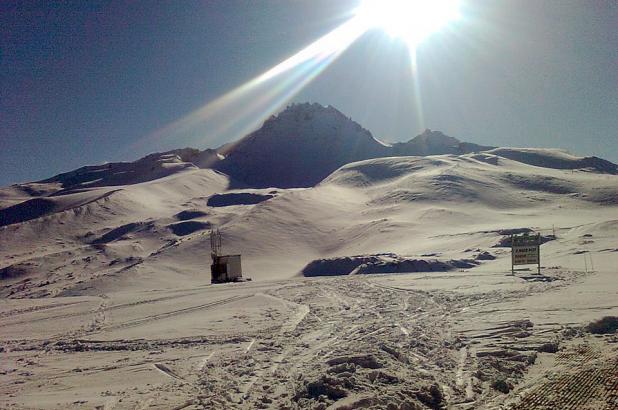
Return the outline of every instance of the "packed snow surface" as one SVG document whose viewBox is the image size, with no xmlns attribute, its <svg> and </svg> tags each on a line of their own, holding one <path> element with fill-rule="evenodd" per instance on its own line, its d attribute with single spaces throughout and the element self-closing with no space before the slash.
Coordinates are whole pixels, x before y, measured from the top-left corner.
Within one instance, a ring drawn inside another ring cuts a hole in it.
<svg viewBox="0 0 618 410">
<path fill-rule="evenodd" d="M 406 147 L 383 144 L 334 109 L 306 106 L 283 114 L 224 154 L 187 149 L 148 156 L 136 162 L 87 167 L 42 181 L 0 189 L 0 350 L 0 407 L 5 408 L 413 408 L 510 408 L 514 409 L 573 408 L 584 402 L 591 408 L 613 408 L 618 364 L 615 336 L 588 336 L 585 325 L 604 316 L 618 316 L 616 269 L 618 265 L 618 178 L 615 165 L 601 159 L 577 157 L 558 150 L 473 147 L 430 130 L 410 142 L 411 149 L 442 155 L 404 156 Z M 213 226 L 221 231 L 224 254 L 242 254 L 243 275 L 252 282 L 210 285 L 210 230 Z M 520 267 L 511 274 L 510 234 L 541 232 L 541 275 L 536 275 L 536 266 Z M 298 132 L 297 145 L 280 146 L 281 131 Z M 300 156 L 314 134 L 313 155 L 332 150 L 325 158 Z M 339 136 L 326 146 L 329 129 Z M 272 137 L 268 151 L 260 143 Z"/>
</svg>

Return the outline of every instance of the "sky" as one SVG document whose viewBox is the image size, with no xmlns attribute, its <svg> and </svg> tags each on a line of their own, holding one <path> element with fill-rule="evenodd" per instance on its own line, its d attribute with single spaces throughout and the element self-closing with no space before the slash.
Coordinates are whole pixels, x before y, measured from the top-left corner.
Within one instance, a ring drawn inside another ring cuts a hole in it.
<svg viewBox="0 0 618 410">
<path fill-rule="evenodd" d="M 182 147 L 213 148 L 240 137 L 290 102 L 314 102 L 334 106 L 386 142 L 407 141 L 427 128 L 482 145 L 563 148 L 579 155 L 595 155 L 618 163 L 618 3 L 614 0 L 460 0 L 460 18 L 427 38 L 416 48 L 414 70 L 406 43 L 378 29 L 367 30 L 321 60 L 309 60 L 264 81 L 264 73 L 350 21 L 360 0 L 283 0 L 85 1 L 45 2 L 3 0 L 0 4 L 0 186 L 45 178 L 89 164 L 136 159 L 148 153 Z"/>
</svg>

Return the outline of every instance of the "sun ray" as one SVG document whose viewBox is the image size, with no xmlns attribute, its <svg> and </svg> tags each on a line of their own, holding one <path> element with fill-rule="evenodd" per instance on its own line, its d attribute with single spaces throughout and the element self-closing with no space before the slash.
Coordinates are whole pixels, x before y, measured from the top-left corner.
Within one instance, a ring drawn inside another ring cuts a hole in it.
<svg viewBox="0 0 618 410">
<path fill-rule="evenodd" d="M 126 150 L 135 151 L 154 144 L 161 145 L 164 141 L 176 143 L 180 139 L 184 144 L 211 145 L 240 138 L 256 128 L 267 118 L 279 109 L 315 78 L 364 33 L 374 28 L 381 28 L 393 36 L 402 38 L 408 45 L 414 85 L 414 97 L 419 125 L 424 123 L 416 53 L 416 47 L 423 39 L 458 17 L 458 0 L 364 0 L 350 19 L 298 52 L 247 82 L 175 121 L 141 138 Z"/>
<path fill-rule="evenodd" d="M 451 21 L 459 19 L 459 0 L 363 0 L 356 12 L 357 19 L 361 20 L 369 28 L 381 28 L 393 37 L 401 38 L 407 43 L 409 48 L 413 49 L 428 36 L 439 30 Z"/>
<path fill-rule="evenodd" d="M 223 142 L 222 135 L 228 140 L 240 137 L 254 129 L 269 116 L 287 102 L 318 75 L 367 30 L 366 26 L 358 19 L 352 18 L 300 51 L 251 80 L 162 128 L 145 136 L 131 146 L 132 150 L 165 139 L 182 139 L 185 143 L 188 139 L 202 143 L 207 140 L 211 142 Z"/>
<path fill-rule="evenodd" d="M 417 120 L 420 129 L 425 129 L 425 124 L 421 94 L 419 77 L 418 72 L 418 63 L 417 58 L 416 49 L 409 49 L 410 58 L 411 74 L 413 82 L 414 92 L 414 98 L 416 110 Z"/>
</svg>

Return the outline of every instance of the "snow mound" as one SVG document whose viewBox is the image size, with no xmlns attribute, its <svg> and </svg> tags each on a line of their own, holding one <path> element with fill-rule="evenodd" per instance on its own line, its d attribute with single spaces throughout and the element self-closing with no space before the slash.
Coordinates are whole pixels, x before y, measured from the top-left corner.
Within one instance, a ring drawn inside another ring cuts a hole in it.
<svg viewBox="0 0 618 410">
<path fill-rule="evenodd" d="M 63 189 L 55 194 L 60 195 L 66 192 L 74 192 L 79 189 L 96 187 L 128 185 L 150 181 L 165 177 L 185 170 L 211 167 L 219 160 L 216 151 L 212 150 L 199 151 L 190 147 L 161 153 L 153 153 L 133 162 L 122 162 L 82 167 L 73 171 L 57 175 L 47 180 L 39 181 L 39 183 L 59 183 Z"/>
<path fill-rule="evenodd" d="M 25 222 L 53 214 L 80 207 L 110 196 L 117 191 L 92 192 L 88 192 L 78 193 L 61 197 L 49 197 L 33 198 L 0 210 L 0 227 L 3 226 Z"/>
<path fill-rule="evenodd" d="M 575 182 L 562 178 L 558 178 L 547 175 L 519 174 L 508 173 L 503 176 L 503 180 L 508 184 L 520 189 L 553 193 L 558 194 L 567 194 L 579 192 L 579 188 Z"/>
<path fill-rule="evenodd" d="M 4 188 L 0 188 L 0 209 L 8 207 L 25 201 L 34 197 L 38 197 L 47 196 L 61 189 L 60 184 L 41 184 L 32 182 L 32 183 L 17 184 Z"/>
<path fill-rule="evenodd" d="M 479 265 L 477 261 L 469 259 L 440 261 L 435 259 L 413 259 L 400 256 L 390 253 L 385 254 L 363 255 L 344 257 L 338 257 L 314 260 L 305 266 L 301 272 L 304 277 L 327 276 L 336 276 L 358 274 L 393 273 L 432 272 L 442 272 L 457 269 L 467 269 Z"/>
<path fill-rule="evenodd" d="M 128 234 L 140 231 L 151 230 L 154 226 L 154 222 L 133 222 L 112 229 L 107 232 L 103 235 L 96 239 L 91 242 L 93 244 L 105 244 L 126 238 Z"/>
<path fill-rule="evenodd" d="M 574 169 L 585 169 L 594 172 L 612 174 L 618 174 L 618 165 L 606 160 L 596 157 L 578 157 L 558 149 L 523 148 L 497 148 L 485 152 L 495 155 L 530 165 L 546 168 L 563 169 L 573 170 Z"/>
<path fill-rule="evenodd" d="M 364 188 L 371 196 L 370 205 L 387 206 L 420 201 L 428 202 L 453 201 L 460 203 L 483 203 L 493 206 L 518 205 L 523 203 L 499 177 L 502 173 L 501 169 L 495 170 L 493 166 L 480 162 L 476 162 L 471 167 L 465 157 L 459 156 L 444 155 L 425 157 L 402 157 L 380 158 L 349 164 L 339 169 L 323 181 L 320 185 L 334 185 L 353 189 Z"/>
<path fill-rule="evenodd" d="M 618 186 L 612 182 L 613 175 L 600 176 L 595 172 L 579 171 L 532 166 L 491 154 L 478 154 L 430 156 L 426 157 L 396 157 L 371 159 L 345 165 L 334 172 L 319 185 L 353 189 L 361 189 L 371 197 L 369 204 L 379 206 L 392 206 L 414 202 L 435 202 L 450 201 L 456 203 L 481 204 L 496 208 L 514 208 L 537 205 L 543 202 L 556 200 L 555 194 L 565 198 L 579 199 L 605 205 L 618 205 Z"/>
<path fill-rule="evenodd" d="M 500 165 L 500 160 L 499 162 L 500 157 L 499 156 L 485 153 L 481 153 L 477 154 L 474 154 L 469 156 L 469 158 L 482 162 L 493 165 Z"/>
<path fill-rule="evenodd" d="M 333 184 L 352 187 L 360 187 L 373 186 L 392 182 L 403 177 L 408 177 L 417 174 L 430 168 L 437 168 L 448 164 L 448 162 L 438 157 L 425 158 L 423 157 L 390 157 L 361 161 L 345 165 L 332 174 L 321 183 L 324 184 Z"/>
</svg>

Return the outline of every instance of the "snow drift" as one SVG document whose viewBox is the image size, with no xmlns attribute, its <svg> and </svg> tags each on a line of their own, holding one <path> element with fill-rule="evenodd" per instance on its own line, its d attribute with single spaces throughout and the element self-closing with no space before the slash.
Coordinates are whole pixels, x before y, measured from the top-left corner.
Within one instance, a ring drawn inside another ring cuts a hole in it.
<svg viewBox="0 0 618 410">
<path fill-rule="evenodd" d="M 457 269 L 468 269 L 478 265 L 477 261 L 469 259 L 463 260 L 450 260 L 442 261 L 434 259 L 420 259 L 405 257 L 390 253 L 386 254 L 360 255 L 345 257 L 324 258 L 315 260 L 306 265 L 301 271 L 302 275 L 306 277 L 350 275 L 357 274 L 394 273 L 433 272 L 442 272 Z"/>
</svg>

